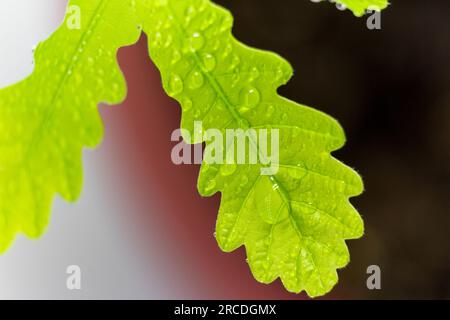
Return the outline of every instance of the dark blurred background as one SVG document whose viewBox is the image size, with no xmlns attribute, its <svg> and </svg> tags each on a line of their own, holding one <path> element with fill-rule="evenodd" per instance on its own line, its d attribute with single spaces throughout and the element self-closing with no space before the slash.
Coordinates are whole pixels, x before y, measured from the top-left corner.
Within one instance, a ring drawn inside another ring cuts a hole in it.
<svg viewBox="0 0 450 320">
<path fill-rule="evenodd" d="M 315 4 L 305 0 L 256 0 L 234 1 L 218 0 L 217 2 L 230 9 L 235 16 L 234 34 L 242 41 L 253 46 L 278 52 L 292 63 L 296 72 L 295 76 L 288 85 L 281 89 L 282 94 L 294 100 L 322 110 L 338 119 L 346 130 L 348 142 L 344 148 L 334 155 L 360 172 L 365 182 L 366 192 L 352 201 L 365 219 L 367 235 L 361 240 L 348 242 L 351 251 L 352 261 L 345 271 L 340 273 L 341 281 L 359 298 L 450 298 L 450 0 L 393 0 L 390 7 L 381 14 L 382 30 L 368 30 L 365 17 L 357 19 L 348 11 L 340 12 L 332 4 L 324 3 Z M 382 273 L 382 291 L 368 291 L 365 285 L 366 268 L 371 264 L 380 265 Z"/>
</svg>

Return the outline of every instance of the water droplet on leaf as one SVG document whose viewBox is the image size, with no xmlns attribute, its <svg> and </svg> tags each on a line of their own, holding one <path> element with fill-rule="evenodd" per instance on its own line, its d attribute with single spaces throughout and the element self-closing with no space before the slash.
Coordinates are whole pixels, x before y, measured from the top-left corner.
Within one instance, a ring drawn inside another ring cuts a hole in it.
<svg viewBox="0 0 450 320">
<path fill-rule="evenodd" d="M 197 51 L 203 48 L 205 42 L 204 37 L 198 32 L 196 32 L 192 34 L 190 40 L 190 49 L 193 51 Z"/>
<path fill-rule="evenodd" d="M 256 88 L 252 87 L 247 87 L 242 90 L 240 94 L 240 106 L 239 110 L 242 112 L 245 112 L 252 108 L 256 107 L 260 102 L 261 98 L 259 91 Z"/>
<path fill-rule="evenodd" d="M 204 78 L 201 72 L 197 71 L 193 71 L 190 75 L 188 79 L 188 85 L 189 89 L 194 90 L 199 88 L 203 86 L 204 82 Z"/>
<path fill-rule="evenodd" d="M 183 99 L 182 104 L 183 110 L 186 111 L 190 110 L 192 108 L 193 104 L 192 100 L 188 98 L 184 98 L 186 99 Z"/>
<path fill-rule="evenodd" d="M 173 97 L 183 92 L 184 88 L 184 85 L 182 79 L 177 74 L 173 74 L 170 79 L 169 82 L 169 90 L 168 94 Z"/>
<path fill-rule="evenodd" d="M 227 176 L 231 175 L 236 171 L 237 167 L 237 165 L 235 164 L 222 164 L 220 168 L 220 172 L 223 176 Z"/>
<path fill-rule="evenodd" d="M 216 181 L 214 179 L 210 179 L 212 180 L 209 180 L 205 187 L 205 191 L 208 192 L 212 191 L 216 186 Z"/>
<path fill-rule="evenodd" d="M 216 61 L 215 57 L 211 54 L 208 53 L 203 56 L 203 61 L 204 67 L 206 71 L 210 72 L 214 70 L 216 66 Z"/>
</svg>

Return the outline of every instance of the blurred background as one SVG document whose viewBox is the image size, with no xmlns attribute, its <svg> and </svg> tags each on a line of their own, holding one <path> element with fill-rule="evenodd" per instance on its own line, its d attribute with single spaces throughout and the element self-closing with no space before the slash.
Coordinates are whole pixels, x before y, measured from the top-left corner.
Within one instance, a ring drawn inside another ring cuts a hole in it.
<svg viewBox="0 0 450 320">
<path fill-rule="evenodd" d="M 296 71 L 295 77 L 279 91 L 287 97 L 321 110 L 337 118 L 346 130 L 348 143 L 334 155 L 359 171 L 365 180 L 366 192 L 352 201 L 365 219 L 366 235 L 362 239 L 348 242 L 352 262 L 339 272 L 340 282 L 325 299 L 450 298 L 450 1 L 394 0 L 389 8 L 382 13 L 382 30 L 367 30 L 365 18 L 357 19 L 348 11 L 340 12 L 331 4 L 294 0 L 216 0 L 235 14 L 234 34 L 242 41 L 253 46 L 277 52 L 289 60 Z M 305 299 L 304 295 L 288 294 L 278 281 L 270 285 L 256 283 L 249 271 L 242 248 L 229 255 L 218 250 L 213 234 L 220 196 L 202 199 L 196 191 L 198 166 L 174 166 L 170 159 L 170 133 L 179 126 L 180 109 L 162 90 L 159 74 L 148 58 L 144 35 L 137 45 L 119 50 L 119 60 L 129 86 L 128 99 L 120 106 L 100 106 L 105 125 L 105 140 L 99 148 L 85 152 L 85 185 L 81 199 L 75 205 L 56 200 L 48 232 L 39 240 L 33 241 L 20 237 L 8 252 L 0 257 L 0 298 L 76 298 L 255 299 Z M 62 19 L 66 0 L 0 0 L 0 86 L 14 83 L 32 71 L 31 47 L 51 33 Z M 66 266 L 77 263 L 82 269 L 82 291 L 66 290 Z M 366 286 L 366 268 L 373 263 L 381 267 L 383 289 L 370 291 Z"/>
</svg>

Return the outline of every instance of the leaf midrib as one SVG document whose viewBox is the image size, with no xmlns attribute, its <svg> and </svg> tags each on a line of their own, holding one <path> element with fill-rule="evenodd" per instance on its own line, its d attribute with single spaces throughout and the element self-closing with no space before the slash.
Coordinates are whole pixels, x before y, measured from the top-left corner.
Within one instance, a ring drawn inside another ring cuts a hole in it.
<svg viewBox="0 0 450 320">
<path fill-rule="evenodd" d="M 100 19 L 98 17 L 106 8 L 109 3 L 109 0 L 100 0 L 100 1 L 93 13 L 86 30 L 83 33 L 79 40 L 71 57 L 71 61 L 67 66 L 64 72 L 63 77 L 57 87 L 48 107 L 44 118 L 37 129 L 33 139 L 28 148 L 19 167 L 23 164 L 34 151 L 47 126 L 48 126 L 55 111 L 56 102 L 59 98 L 63 89 L 67 83 L 71 76 L 70 71 L 74 69 L 81 59 L 75 60 L 76 53 L 82 48 L 87 46 L 89 39 L 93 37 L 93 32 L 89 34 L 88 30 L 93 31 L 97 27 Z M 80 54 L 84 53 L 83 49 Z M 87 43 L 84 46 L 83 43 Z"/>
</svg>

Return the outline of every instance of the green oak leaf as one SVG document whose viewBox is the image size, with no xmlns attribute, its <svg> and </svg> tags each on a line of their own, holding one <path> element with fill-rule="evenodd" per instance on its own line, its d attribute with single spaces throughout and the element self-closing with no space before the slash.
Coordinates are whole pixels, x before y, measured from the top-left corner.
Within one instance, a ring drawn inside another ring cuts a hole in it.
<svg viewBox="0 0 450 320">
<path fill-rule="evenodd" d="M 72 202 L 79 196 L 82 181 L 81 158 L 82 147 L 96 147 L 102 136 L 102 125 L 97 108 L 98 103 L 119 103 L 126 95 L 126 85 L 115 58 L 118 48 L 137 42 L 141 26 L 149 37 L 150 56 L 162 73 L 163 85 L 169 95 L 179 101 L 183 109 L 182 124 L 188 143 L 205 142 L 203 135 L 190 137 L 186 132 L 195 132 L 195 121 L 202 121 L 204 131 L 213 127 L 226 135 L 226 129 L 261 129 L 278 130 L 281 149 L 276 166 L 278 170 L 268 175 L 260 174 L 265 164 L 223 164 L 203 163 L 197 187 L 204 197 L 221 191 L 222 195 L 216 234 L 220 248 L 228 252 L 245 245 L 250 267 L 257 280 L 267 284 L 279 277 L 289 291 L 298 292 L 304 290 L 313 297 L 327 293 L 337 281 L 336 270 L 348 264 L 349 256 L 345 240 L 359 238 L 363 233 L 363 221 L 348 199 L 363 192 L 362 181 L 356 172 L 333 158 L 330 153 L 345 145 L 344 133 L 337 121 L 318 111 L 291 101 L 277 94 L 277 89 L 292 77 L 292 69 L 288 62 L 275 54 L 250 48 L 237 41 L 231 34 L 233 19 L 230 13 L 206 0 L 71 0 L 69 6 L 78 6 L 82 15 L 80 28 L 69 28 L 70 13 L 60 28 L 47 40 L 38 46 L 35 53 L 35 69 L 32 75 L 17 84 L 0 91 L 0 252 L 6 250 L 19 231 L 32 238 L 40 236 L 48 223 L 50 207 L 55 193 Z M 383 8 L 388 4 L 382 0 L 338 0 L 360 16 L 371 4 Z M 206 138 L 206 153 L 215 144 Z M 251 146 L 255 146 L 254 136 L 245 141 Z"/>
<path fill-rule="evenodd" d="M 361 16 L 368 10 L 380 11 L 388 6 L 388 0 L 336 0 L 336 3 L 339 3 L 343 5 L 347 8 L 351 10 L 356 16 Z"/>
<path fill-rule="evenodd" d="M 35 53 L 35 69 L 31 76 L 21 82 L 0 91 L 0 252 L 5 250 L 19 231 L 32 238 L 40 236 L 48 223 L 50 206 L 56 192 L 69 201 L 75 200 L 80 192 L 82 181 L 81 154 L 83 146 L 95 147 L 99 142 L 104 132 L 97 108 L 99 102 L 114 104 L 124 99 L 126 92 L 125 82 L 116 60 L 116 52 L 119 48 L 136 42 L 140 33 L 135 20 L 135 13 L 130 1 L 118 0 L 81 0 L 70 2 L 80 7 L 80 29 L 68 27 L 73 25 L 67 19 L 49 39 L 37 46 Z M 66 19 L 74 18 L 68 14 Z"/>
<path fill-rule="evenodd" d="M 349 262 L 349 254 L 344 240 L 358 238 L 363 234 L 363 221 L 347 199 L 361 193 L 364 187 L 358 174 L 333 158 L 329 153 L 342 147 L 345 141 L 343 130 L 334 119 L 314 109 L 298 104 L 278 95 L 276 90 L 292 77 L 292 69 L 288 62 L 275 54 L 250 48 L 238 42 L 231 33 L 233 18 L 229 12 L 205 0 L 169 0 L 165 1 L 145 0 L 138 9 L 144 30 L 148 35 L 150 56 L 162 73 L 163 85 L 168 94 L 180 102 L 183 110 L 181 127 L 189 132 L 195 132 L 194 121 L 202 121 L 204 131 L 212 128 L 219 129 L 226 135 L 225 129 L 278 128 L 280 141 L 279 170 L 275 175 L 260 175 L 261 165 L 237 165 L 234 160 L 224 165 L 202 163 L 198 186 L 200 193 L 205 197 L 221 191 L 222 195 L 216 231 L 217 240 L 221 249 L 228 252 L 245 245 L 251 270 L 259 282 L 269 283 L 280 277 L 288 291 L 297 292 L 304 290 L 313 297 L 328 293 L 337 281 L 336 269 L 344 267 Z M 214 141 L 206 141 L 206 150 Z M 197 139 L 190 139 L 192 143 L 202 141 Z"/>
</svg>

